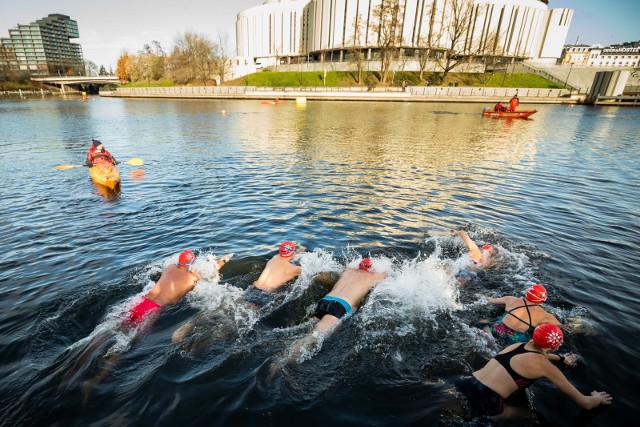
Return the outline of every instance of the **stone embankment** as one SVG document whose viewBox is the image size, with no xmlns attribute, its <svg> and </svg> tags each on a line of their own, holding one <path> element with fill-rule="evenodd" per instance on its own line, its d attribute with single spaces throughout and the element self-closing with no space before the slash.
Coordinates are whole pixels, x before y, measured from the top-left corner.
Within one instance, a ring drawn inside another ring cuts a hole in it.
<svg viewBox="0 0 640 427">
<path fill-rule="evenodd" d="M 417 102 L 494 103 L 499 101 L 506 102 L 517 93 L 521 104 L 534 103 L 569 104 L 583 102 L 584 96 L 573 95 L 569 89 L 504 88 L 422 86 L 418 87 L 407 87 L 405 91 L 400 88 L 376 88 L 372 90 L 365 88 L 354 88 L 298 87 L 276 88 L 241 86 L 189 87 L 191 86 L 177 87 L 120 88 L 114 91 L 101 91 L 99 96 L 108 97 L 133 98 L 174 98 L 219 99 L 290 100 L 301 98 L 309 100 L 373 101 Z"/>
<path fill-rule="evenodd" d="M 51 95 L 52 93 L 51 91 L 47 91 L 40 89 L 42 90 L 28 90 L 6 91 L 0 91 L 0 98 L 19 98 L 23 99 L 29 97 L 43 97 L 47 95 Z"/>
</svg>

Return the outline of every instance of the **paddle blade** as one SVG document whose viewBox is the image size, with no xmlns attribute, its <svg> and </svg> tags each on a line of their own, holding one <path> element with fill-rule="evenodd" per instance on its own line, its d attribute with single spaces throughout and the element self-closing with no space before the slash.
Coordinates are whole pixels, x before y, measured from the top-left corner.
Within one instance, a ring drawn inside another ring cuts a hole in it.
<svg viewBox="0 0 640 427">
<path fill-rule="evenodd" d="M 55 169 L 60 170 L 65 170 L 74 168 L 81 167 L 81 165 L 59 165 L 55 167 L 57 168 Z"/>
<path fill-rule="evenodd" d="M 144 163 L 143 159 L 139 158 L 132 158 L 126 162 L 127 164 L 135 166 L 140 166 L 144 164 Z"/>
</svg>

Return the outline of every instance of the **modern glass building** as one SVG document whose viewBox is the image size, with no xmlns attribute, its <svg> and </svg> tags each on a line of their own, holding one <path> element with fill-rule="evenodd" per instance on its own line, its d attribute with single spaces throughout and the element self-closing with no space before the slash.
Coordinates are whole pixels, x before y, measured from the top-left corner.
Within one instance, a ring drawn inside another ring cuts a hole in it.
<svg viewBox="0 0 640 427">
<path fill-rule="evenodd" d="M 20 24 L 15 28 L 9 29 L 9 38 L 0 38 L 0 44 L 11 53 L 9 61 L 11 70 L 21 72 L 26 72 L 33 77 L 42 77 L 60 75 L 84 75 L 84 62 L 80 44 L 70 42 L 71 39 L 79 37 L 77 22 L 68 16 L 60 14 L 52 14 L 29 24 Z"/>
</svg>

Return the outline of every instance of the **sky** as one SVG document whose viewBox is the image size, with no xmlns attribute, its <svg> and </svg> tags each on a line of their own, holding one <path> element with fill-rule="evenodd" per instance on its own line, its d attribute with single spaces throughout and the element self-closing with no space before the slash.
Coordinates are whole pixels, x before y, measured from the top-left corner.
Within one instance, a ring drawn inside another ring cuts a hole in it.
<svg viewBox="0 0 640 427">
<path fill-rule="evenodd" d="M 9 29 L 21 24 L 27 24 L 53 13 L 65 14 L 77 21 L 80 38 L 71 41 L 82 45 L 84 59 L 115 70 L 118 57 L 124 52 L 136 53 L 156 39 L 167 52 L 172 47 L 175 37 L 188 31 L 207 35 L 215 41 L 219 34 L 226 34 L 229 51 L 235 52 L 235 22 L 238 13 L 248 8 L 261 5 L 264 0 L 110 0 L 106 1 L 76 0 L 0 0 L 0 37 L 8 37 Z M 640 0 L 549 0 L 549 8 L 572 8 L 574 13 L 566 43 L 595 44 L 607 45 L 640 40 L 640 26 L 637 21 L 640 14 Z"/>
</svg>

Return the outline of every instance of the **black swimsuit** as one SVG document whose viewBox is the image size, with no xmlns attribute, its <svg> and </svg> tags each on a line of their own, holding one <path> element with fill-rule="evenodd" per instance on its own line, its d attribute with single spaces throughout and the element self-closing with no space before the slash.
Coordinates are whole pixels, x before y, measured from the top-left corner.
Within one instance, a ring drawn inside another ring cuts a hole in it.
<svg viewBox="0 0 640 427">
<path fill-rule="evenodd" d="M 506 315 L 510 315 L 518 320 L 528 326 L 528 329 L 532 329 L 534 327 L 531 323 L 531 314 L 529 309 L 529 305 L 527 303 L 525 298 L 523 298 L 523 302 L 524 304 L 525 305 L 516 307 L 506 312 L 503 318 L 503 320 Z M 528 322 L 511 313 L 517 309 L 525 307 L 526 309 L 529 320 Z"/>
<path fill-rule="evenodd" d="M 543 354 L 538 351 L 526 350 L 525 347 L 526 343 L 523 343 L 512 350 L 508 352 L 500 354 L 495 355 L 494 358 L 499 364 L 505 368 L 518 387 L 520 389 L 525 388 L 531 385 L 536 379 L 532 379 L 526 378 L 514 371 L 510 364 L 511 359 L 515 356 L 521 354 L 530 353 L 534 353 Z"/>
</svg>

